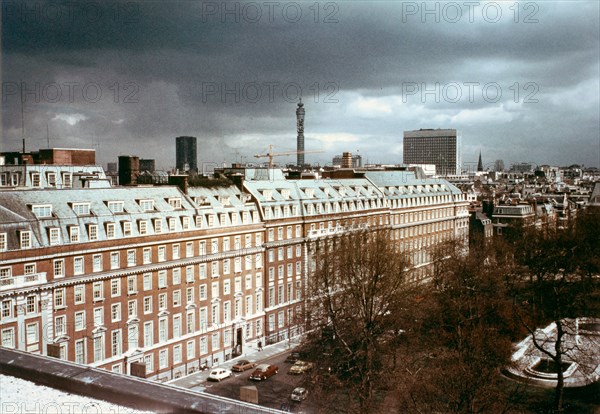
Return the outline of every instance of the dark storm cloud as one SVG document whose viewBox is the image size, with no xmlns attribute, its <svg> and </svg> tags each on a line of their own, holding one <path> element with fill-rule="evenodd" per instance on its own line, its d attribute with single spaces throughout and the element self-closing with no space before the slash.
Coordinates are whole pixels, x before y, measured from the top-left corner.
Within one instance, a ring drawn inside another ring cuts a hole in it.
<svg viewBox="0 0 600 414">
<path fill-rule="evenodd" d="M 422 8 L 422 2 L 280 3 L 271 10 L 262 2 L 29 2 L 3 2 L 2 40 L 3 56 L 3 146 L 14 150 L 20 139 L 20 103 L 13 87 L 24 82 L 29 91 L 25 108 L 27 130 L 33 145 L 44 138 L 48 122 L 57 146 L 102 142 L 97 151 L 102 162 L 120 153 L 138 152 L 143 157 L 156 157 L 165 168 L 173 164 L 173 136 L 197 135 L 201 141 L 200 158 L 228 160 L 262 151 L 271 143 L 288 142 L 287 149 L 295 147 L 295 104 L 299 87 L 307 107 L 306 134 L 311 145 L 326 150 L 326 154 L 312 157 L 324 162 L 343 150 L 359 151 L 375 161 L 401 162 L 401 138 L 403 129 L 452 126 L 463 131 L 463 159 L 475 159 L 480 147 L 486 156 L 518 162 L 527 153 L 541 162 L 598 164 L 598 3 L 527 2 L 518 4 L 519 16 L 504 3 L 501 17 L 495 22 L 481 10 L 500 3 L 483 2 L 474 10 L 471 22 L 464 6 L 462 19 L 454 20 L 451 3 L 428 3 L 429 10 L 439 7 L 437 15 L 406 12 Z M 450 91 L 456 83 L 464 99 L 424 94 L 421 87 Z M 497 84 L 503 96 L 496 102 L 480 90 L 485 84 Z M 43 87 L 53 83 L 61 85 L 62 98 L 54 103 Z M 64 83 L 77 84 L 71 100 Z M 522 103 L 529 93 L 537 102 Z M 99 99 L 92 93 L 98 89 L 103 93 Z M 464 84 L 479 84 L 472 91 Z M 407 87 L 420 88 L 415 94 Z"/>
</svg>

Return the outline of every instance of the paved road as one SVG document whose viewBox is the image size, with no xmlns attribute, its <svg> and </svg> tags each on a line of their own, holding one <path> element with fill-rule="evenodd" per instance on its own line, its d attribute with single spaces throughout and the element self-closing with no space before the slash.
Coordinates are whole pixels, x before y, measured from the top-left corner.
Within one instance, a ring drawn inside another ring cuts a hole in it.
<svg viewBox="0 0 600 414">
<path fill-rule="evenodd" d="M 213 382 L 209 382 L 199 385 L 208 393 L 213 394 L 232 399 L 239 399 L 240 392 L 240 388 L 246 386 L 254 386 L 258 389 L 259 405 L 266 407 L 279 409 L 286 408 L 293 412 L 297 412 L 301 410 L 306 413 L 311 411 L 306 410 L 310 405 L 310 398 L 301 403 L 293 402 L 290 397 L 292 390 L 301 385 L 305 375 L 292 375 L 288 374 L 289 369 L 293 364 L 283 362 L 289 353 L 287 352 L 260 361 L 262 362 L 279 366 L 279 373 L 263 381 L 256 381 L 248 379 L 253 370 L 249 370 L 243 373 L 234 373 L 233 377 L 224 380 L 218 383 Z"/>
<path fill-rule="evenodd" d="M 289 341 L 284 341 L 271 345 L 265 346 L 261 352 L 255 347 L 248 346 L 245 353 L 238 357 L 222 363 L 217 366 L 228 369 L 230 369 L 238 360 L 245 359 L 252 361 L 258 362 L 283 353 L 297 346 L 300 342 L 300 338 L 296 338 Z M 205 383 L 210 372 L 210 369 L 205 371 L 196 372 L 187 376 L 169 381 L 167 384 L 183 388 L 198 390 L 198 386 Z"/>
</svg>

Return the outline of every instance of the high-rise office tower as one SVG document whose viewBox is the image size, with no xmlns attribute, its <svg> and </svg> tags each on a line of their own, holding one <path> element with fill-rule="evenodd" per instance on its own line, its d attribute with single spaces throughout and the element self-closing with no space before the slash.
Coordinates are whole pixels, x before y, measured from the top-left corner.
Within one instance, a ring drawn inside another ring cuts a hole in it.
<svg viewBox="0 0 600 414">
<path fill-rule="evenodd" d="M 176 137 L 176 168 L 182 171 L 198 171 L 197 166 L 197 141 L 196 137 L 188 136 Z"/>
<path fill-rule="evenodd" d="M 449 175 L 460 174 L 461 161 L 460 150 L 460 136 L 455 129 L 422 129 L 411 131 L 404 131 L 403 152 L 403 164 L 431 164 L 435 165 L 437 175 Z"/>
<path fill-rule="evenodd" d="M 304 105 L 300 98 L 296 112 L 297 122 L 297 163 L 298 167 L 302 167 L 305 163 L 304 158 L 304 124 L 305 110 L 303 107 Z"/>
</svg>

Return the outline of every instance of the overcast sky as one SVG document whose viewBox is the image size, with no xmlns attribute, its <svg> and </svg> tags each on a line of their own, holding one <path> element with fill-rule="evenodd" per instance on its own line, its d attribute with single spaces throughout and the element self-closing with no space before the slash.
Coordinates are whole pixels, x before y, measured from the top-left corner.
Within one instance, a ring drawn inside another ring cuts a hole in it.
<svg viewBox="0 0 600 414">
<path fill-rule="evenodd" d="M 277 152 L 296 149 L 295 107 L 301 93 L 306 110 L 305 149 L 324 152 L 305 155 L 307 162 L 326 164 L 343 151 L 356 152 L 371 163 L 402 163 L 402 131 L 423 128 L 456 128 L 462 135 L 462 162 L 475 164 L 480 150 L 487 166 L 502 158 L 507 166 L 515 162 L 558 165 L 600 166 L 600 90 L 599 1 L 529 2 L 307 2 L 93 1 L 2 1 L 2 151 L 21 150 L 21 86 L 24 93 L 24 123 L 28 151 L 47 147 L 47 134 L 51 147 L 97 148 L 97 162 L 104 165 L 123 153 L 156 159 L 157 167 L 168 169 L 175 165 L 175 136 L 186 135 L 198 136 L 199 163 L 258 162 L 252 155 L 266 152 L 271 143 Z M 296 162 L 293 156 L 277 158 L 280 163 Z"/>
</svg>

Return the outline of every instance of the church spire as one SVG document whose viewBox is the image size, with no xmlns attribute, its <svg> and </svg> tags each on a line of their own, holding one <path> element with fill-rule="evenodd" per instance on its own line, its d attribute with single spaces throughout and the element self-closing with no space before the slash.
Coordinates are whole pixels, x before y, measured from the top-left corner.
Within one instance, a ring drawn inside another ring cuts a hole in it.
<svg viewBox="0 0 600 414">
<path fill-rule="evenodd" d="M 477 171 L 483 171 L 483 165 L 482 160 L 481 151 L 480 149 L 478 164 Z"/>
</svg>

